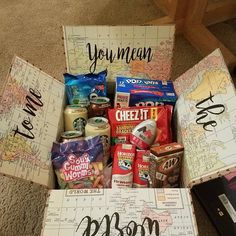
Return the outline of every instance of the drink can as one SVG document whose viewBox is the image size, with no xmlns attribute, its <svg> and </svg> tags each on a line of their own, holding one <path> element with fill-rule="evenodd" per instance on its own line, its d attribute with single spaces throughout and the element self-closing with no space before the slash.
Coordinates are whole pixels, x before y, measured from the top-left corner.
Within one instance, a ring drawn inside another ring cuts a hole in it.
<svg viewBox="0 0 236 236">
<path fill-rule="evenodd" d="M 86 137 L 100 135 L 102 143 L 103 143 L 104 155 L 104 165 L 106 165 L 108 160 L 110 156 L 110 127 L 109 123 L 107 119 L 103 117 L 95 117 L 88 119 L 87 123 L 85 127 L 85 135 Z"/>
<path fill-rule="evenodd" d="M 82 132 L 80 131 L 65 131 L 67 132 L 63 132 L 61 135 L 60 142 L 64 143 L 67 142 L 80 140 L 82 136 Z"/>
<path fill-rule="evenodd" d="M 64 111 L 65 130 L 66 131 L 70 131 L 74 130 L 81 131 L 84 136 L 85 129 L 84 131 L 87 121 L 88 116 L 87 112 L 87 108 L 83 107 L 76 105 L 67 105 Z"/>
</svg>

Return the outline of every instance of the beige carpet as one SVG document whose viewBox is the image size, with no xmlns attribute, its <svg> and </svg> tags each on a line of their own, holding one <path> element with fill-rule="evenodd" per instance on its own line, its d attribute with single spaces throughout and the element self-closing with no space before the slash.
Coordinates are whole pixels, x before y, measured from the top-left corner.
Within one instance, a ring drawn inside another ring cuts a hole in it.
<svg viewBox="0 0 236 236">
<path fill-rule="evenodd" d="M 61 25 L 114 24 L 141 24 L 164 14 L 155 8 L 151 0 L 49 0 L 39 0 L 35 1 L 21 0 L 0 0 L 0 84 L 2 86 L 13 56 L 15 54 L 31 62 L 44 71 L 62 81 L 62 74 L 65 70 L 65 58 L 63 52 L 62 32 Z M 0 235 L 11 236 L 39 235 L 41 226 L 46 197 L 47 191 L 42 187 L 5 177 L 0 176 Z M 182 36 L 177 36 L 174 59 L 173 78 L 175 78 L 202 58 L 189 44 Z M 236 36 L 235 30 L 236 26 L 235 21 L 233 21 L 210 27 L 212 32 L 222 38 L 226 45 L 236 52 L 235 40 Z M 217 235 L 209 220 L 195 200 L 196 215 L 199 226 L 199 230 L 200 236 L 213 236 Z"/>
</svg>

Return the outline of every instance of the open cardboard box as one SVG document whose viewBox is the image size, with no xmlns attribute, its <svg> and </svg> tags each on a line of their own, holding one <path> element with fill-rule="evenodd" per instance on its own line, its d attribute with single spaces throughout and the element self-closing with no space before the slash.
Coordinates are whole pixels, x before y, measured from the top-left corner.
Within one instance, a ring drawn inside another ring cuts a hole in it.
<svg viewBox="0 0 236 236">
<path fill-rule="evenodd" d="M 197 235 L 197 229 L 191 202 L 190 192 L 188 188 L 235 170 L 236 164 L 236 112 L 235 105 L 236 99 L 234 87 L 220 50 L 216 50 L 175 81 L 175 87 L 179 97 L 175 109 L 175 119 L 178 132 L 178 141 L 184 143 L 185 153 L 182 170 L 183 189 L 141 189 L 119 190 L 112 189 L 96 190 L 50 190 L 48 202 L 46 209 L 42 235 L 80 235 L 91 227 L 95 229 L 96 222 L 90 220 L 89 216 L 99 221 L 107 214 L 109 218 L 104 218 L 105 223 L 98 232 L 108 232 L 111 218 L 118 222 L 118 216 L 115 212 L 119 213 L 120 227 L 131 228 L 129 222 L 133 220 L 138 224 L 142 224 L 143 220 L 148 217 L 159 222 L 159 229 L 160 235 L 165 232 L 188 232 L 188 235 Z M 63 129 L 63 114 L 65 98 L 64 94 L 65 90 L 64 85 L 34 66 L 18 57 L 14 57 L 8 76 L 6 85 L 1 98 L 0 109 L 0 165 L 0 173 L 40 184 L 51 189 L 55 188 L 55 181 L 50 159 L 50 152 L 52 144 L 60 135 Z M 70 47 L 68 43 L 71 39 L 74 46 L 79 46 L 64 31 L 66 44 L 67 66 L 69 53 L 77 51 Z M 173 32 L 173 26 L 166 26 L 169 32 Z M 136 72 L 140 75 L 140 63 L 137 62 L 139 66 Z M 171 57 L 168 57 L 167 64 L 171 62 Z M 142 26 L 146 31 L 148 26 Z M 170 39 L 174 34 L 169 34 Z M 149 225 L 153 226 L 153 220 Z M 158 26 L 154 26 L 158 30 Z"/>
</svg>

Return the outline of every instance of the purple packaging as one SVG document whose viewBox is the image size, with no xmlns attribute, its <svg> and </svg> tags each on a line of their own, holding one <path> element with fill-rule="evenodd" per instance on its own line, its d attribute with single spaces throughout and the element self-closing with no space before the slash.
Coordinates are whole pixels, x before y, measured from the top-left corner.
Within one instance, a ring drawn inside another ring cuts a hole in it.
<svg viewBox="0 0 236 236">
<path fill-rule="evenodd" d="M 177 99 L 177 95 L 176 95 L 172 81 L 151 80 L 143 79 L 131 78 L 121 77 L 117 77 L 116 82 L 116 90 L 114 107 L 119 108 L 119 107 L 140 106 L 154 106 L 161 105 L 165 104 L 174 105 Z"/>
</svg>

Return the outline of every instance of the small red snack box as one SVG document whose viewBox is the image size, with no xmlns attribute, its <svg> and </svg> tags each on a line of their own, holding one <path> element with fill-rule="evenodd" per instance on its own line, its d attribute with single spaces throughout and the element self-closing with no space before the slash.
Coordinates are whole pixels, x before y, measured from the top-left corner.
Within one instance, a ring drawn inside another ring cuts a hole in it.
<svg viewBox="0 0 236 236">
<path fill-rule="evenodd" d="M 148 187 L 149 175 L 149 167 L 150 163 L 149 161 L 150 155 L 150 151 L 148 150 L 136 150 L 136 156 L 134 164 L 133 184 L 133 187 L 136 188 L 146 188 Z"/>
<path fill-rule="evenodd" d="M 150 150 L 151 151 L 150 156 L 150 187 L 157 188 L 179 187 L 179 183 L 181 164 L 183 156 L 183 152 L 184 148 L 181 144 L 175 142 L 173 143 L 172 143 L 160 146 L 152 146 Z"/>
</svg>

